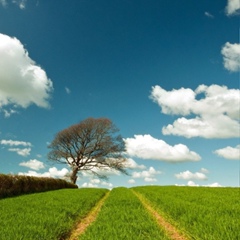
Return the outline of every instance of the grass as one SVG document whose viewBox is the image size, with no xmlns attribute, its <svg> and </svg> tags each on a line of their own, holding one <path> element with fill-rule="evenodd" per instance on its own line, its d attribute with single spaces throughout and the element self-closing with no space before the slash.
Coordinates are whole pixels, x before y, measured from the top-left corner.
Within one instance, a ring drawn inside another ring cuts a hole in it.
<svg viewBox="0 0 240 240">
<path fill-rule="evenodd" d="M 220 188 L 160 186 L 143 186 L 145 187 L 123 188 L 115 188 L 110 192 L 109 196 L 105 201 L 95 221 L 90 225 L 79 239 L 84 240 L 143 240 L 156 240 L 160 239 L 164 240 L 168 239 L 164 230 L 160 228 L 156 221 L 149 213 L 133 192 L 136 192 L 143 196 L 158 213 L 166 219 L 179 230 L 194 240 L 231 240 L 240 239 L 239 225 L 240 207 L 239 201 L 240 193 L 240 188 Z M 79 221 L 85 217 L 108 191 L 107 189 L 64 189 L 47 192 L 31 194 L 8 198 L 0 200 L 0 239 L 7 240 L 17 239 L 18 240 L 47 240 L 66 239 Z"/>
<path fill-rule="evenodd" d="M 151 216 L 131 190 L 126 188 L 114 188 L 105 202 L 95 222 L 87 228 L 86 232 L 78 239 L 85 240 L 122 240 L 120 239 L 129 240 L 157 240 L 159 239 L 164 240 L 168 239 L 163 230 L 160 229 L 156 222 Z"/>
<path fill-rule="evenodd" d="M 49 240 L 64 239 L 79 219 L 84 217 L 99 200 L 105 195 L 108 190 L 104 189 L 65 189 L 61 190 L 58 190 L 15 197 L 0 200 L 0 239 L 9 240 L 15 239 L 20 240 Z"/>
<path fill-rule="evenodd" d="M 239 201 L 240 197 L 240 188 L 221 188 L 191 187 L 173 187 L 146 186 L 144 187 L 136 187 L 132 189 L 138 192 L 150 201 L 156 209 L 180 229 L 185 232 L 187 231 L 191 237 L 191 239 L 202 240 L 227 240 L 240 239 L 239 225 L 240 207 Z"/>
</svg>

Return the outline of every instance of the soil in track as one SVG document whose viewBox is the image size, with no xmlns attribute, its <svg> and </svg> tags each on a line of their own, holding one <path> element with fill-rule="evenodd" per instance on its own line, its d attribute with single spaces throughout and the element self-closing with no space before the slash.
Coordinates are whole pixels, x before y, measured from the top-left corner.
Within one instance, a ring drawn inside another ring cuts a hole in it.
<svg viewBox="0 0 240 240">
<path fill-rule="evenodd" d="M 68 240 L 78 240 L 80 235 L 83 234 L 83 233 L 90 224 L 95 221 L 96 218 L 103 204 L 109 195 L 110 193 L 110 191 L 106 193 L 106 194 L 94 207 L 88 214 L 85 218 L 81 219 L 81 220 L 74 230 L 72 231 Z"/>
<path fill-rule="evenodd" d="M 150 204 L 141 194 L 136 192 L 133 190 L 132 190 L 135 195 L 136 195 L 143 205 L 152 215 L 157 221 L 161 228 L 165 229 L 167 235 L 173 240 L 187 240 L 190 238 L 188 238 L 182 234 L 171 224 L 160 215 L 157 211 L 152 208 Z"/>
</svg>

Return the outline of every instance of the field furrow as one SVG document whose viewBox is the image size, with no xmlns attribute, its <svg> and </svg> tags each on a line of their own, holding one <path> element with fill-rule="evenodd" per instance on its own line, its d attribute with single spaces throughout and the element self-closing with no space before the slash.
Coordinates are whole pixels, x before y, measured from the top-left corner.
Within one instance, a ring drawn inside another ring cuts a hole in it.
<svg viewBox="0 0 240 240">
<path fill-rule="evenodd" d="M 185 240 L 190 239 L 181 233 L 180 234 L 179 230 L 170 223 L 163 217 L 152 207 L 150 202 L 138 192 L 133 191 L 135 195 L 136 195 L 143 205 L 152 215 L 157 221 L 161 228 L 163 228 L 166 232 L 167 235 L 173 240 Z"/>
<path fill-rule="evenodd" d="M 88 214 L 85 218 L 81 219 L 77 226 L 76 227 L 71 233 L 69 238 L 67 239 L 72 240 L 77 240 L 82 233 L 83 235 L 83 233 L 90 224 L 94 222 L 99 212 L 100 211 L 103 204 L 108 197 L 110 192 L 107 192 L 106 194 L 96 205 Z"/>
<path fill-rule="evenodd" d="M 178 229 L 181 231 L 186 232 L 190 239 L 201 240 L 234 240 L 240 239 L 239 225 L 240 207 L 239 200 L 240 192 L 239 188 L 218 188 L 196 187 L 187 187 L 167 186 L 163 187 L 155 186 L 145 186 L 143 187 L 134 187 L 133 190 L 144 196 L 158 212 Z"/>
<path fill-rule="evenodd" d="M 170 238 L 166 236 L 164 230 L 160 228 L 157 222 L 145 208 L 139 200 L 133 193 L 130 189 L 124 188 L 114 188 L 110 193 L 97 217 L 96 221 L 87 228 L 85 232 L 79 239 L 84 240 L 151 240 L 169 240 Z"/>
</svg>

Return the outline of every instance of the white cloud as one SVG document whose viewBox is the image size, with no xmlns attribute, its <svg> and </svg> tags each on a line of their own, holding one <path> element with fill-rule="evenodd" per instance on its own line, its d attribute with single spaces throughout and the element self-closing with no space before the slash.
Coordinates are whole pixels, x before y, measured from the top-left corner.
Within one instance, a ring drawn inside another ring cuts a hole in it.
<svg viewBox="0 0 240 240">
<path fill-rule="evenodd" d="M 216 182 L 211 184 L 205 185 L 207 187 L 221 187 L 223 186 Z"/>
<path fill-rule="evenodd" d="M 11 116 L 12 114 L 19 113 L 15 110 L 11 109 L 9 110 L 3 109 L 3 111 L 5 118 L 7 118 Z"/>
<path fill-rule="evenodd" d="M 240 127 L 239 122 L 240 111 L 239 107 L 240 97 L 240 89 L 229 89 L 225 86 L 213 85 L 209 86 L 201 85 L 194 91 L 188 88 L 186 89 L 182 88 L 178 90 L 167 91 L 158 86 L 152 87 L 151 99 L 160 106 L 164 114 L 180 115 L 185 116 L 193 114 L 197 116 L 194 118 L 188 119 L 184 117 L 179 118 L 173 122 L 174 123 L 163 127 L 162 132 L 165 135 L 174 135 L 183 136 L 189 138 L 193 137 L 214 138 L 226 138 L 239 137 L 239 131 Z M 197 99 L 203 95 L 204 97 Z"/>
<path fill-rule="evenodd" d="M 40 107 L 46 108 L 50 107 L 48 101 L 51 93 L 53 89 L 51 80 L 48 79 L 45 71 L 41 67 L 37 66 L 35 62 L 30 58 L 28 52 L 24 48 L 22 44 L 18 39 L 9 37 L 9 36 L 0 33 L 0 56 L 1 54 L 0 63 L 0 109 L 8 105 L 14 105 L 14 107 L 21 107 L 26 108 L 31 104 L 35 104 Z"/>
<path fill-rule="evenodd" d="M 136 161 L 135 161 L 131 158 L 127 158 L 127 160 L 125 164 L 124 165 L 126 168 L 131 169 L 145 169 L 146 167 L 147 166 L 137 164 Z"/>
<path fill-rule="evenodd" d="M 39 170 L 45 168 L 44 163 L 35 159 L 32 159 L 26 162 L 22 162 L 18 165 L 22 166 L 27 167 L 34 170 Z"/>
<path fill-rule="evenodd" d="M 144 181 L 147 182 L 157 182 L 157 179 L 155 178 L 146 177 L 145 179 L 144 177 Z"/>
<path fill-rule="evenodd" d="M 130 179 L 129 178 L 128 183 L 133 184 L 135 183 L 135 180 L 134 179 Z"/>
<path fill-rule="evenodd" d="M 235 160 L 240 160 L 240 145 L 238 145 L 234 148 L 235 147 L 230 147 L 230 146 L 220 149 L 214 151 L 214 153 L 226 159 Z"/>
<path fill-rule="evenodd" d="M 211 184 L 203 185 L 196 184 L 196 183 L 192 181 L 188 181 L 187 186 L 196 187 L 200 187 L 198 186 L 203 187 L 223 187 L 218 183 L 216 182 Z M 186 186 L 184 184 L 178 185 L 180 184 L 174 184 L 177 186 Z"/>
<path fill-rule="evenodd" d="M 197 161 L 200 160 L 200 156 L 196 153 L 192 151 L 189 150 L 186 146 L 182 144 L 178 144 L 173 146 L 168 145 L 165 141 L 156 139 L 154 138 L 150 135 L 135 135 L 134 138 L 128 138 L 124 139 L 125 144 L 126 146 L 126 150 L 128 155 L 138 157 L 144 159 L 149 159 L 166 161 L 171 162 Z"/>
<path fill-rule="evenodd" d="M 232 72 L 235 72 L 240 71 L 240 44 L 238 43 L 230 44 L 232 43 L 227 42 L 223 47 L 221 51 L 221 52 L 223 56 L 224 63 L 224 67 L 228 70 Z"/>
<path fill-rule="evenodd" d="M 199 186 L 199 185 L 192 181 L 188 181 L 187 186 Z"/>
<path fill-rule="evenodd" d="M 180 174 L 175 174 L 175 177 L 179 179 L 189 180 L 193 179 L 200 180 L 207 180 L 207 176 L 204 173 L 198 172 L 193 173 L 187 170 L 188 171 L 182 172 L 178 173 Z"/>
<path fill-rule="evenodd" d="M 200 172 L 205 173 L 209 173 L 209 170 L 205 169 L 206 168 L 201 168 Z"/>
<path fill-rule="evenodd" d="M 178 90 L 173 89 L 172 91 L 167 91 L 162 88 L 159 86 L 154 86 L 156 87 L 152 87 L 152 92 L 150 96 L 151 99 L 155 102 L 162 108 L 162 112 L 165 114 L 170 114 L 189 115 L 191 111 L 192 104 L 195 100 L 195 92 L 188 88 L 182 88 Z"/>
<path fill-rule="evenodd" d="M 9 148 L 8 151 L 15 152 L 19 155 L 26 157 L 26 156 L 30 155 L 31 149 L 32 148 L 22 148 L 24 149 L 18 148 Z"/>
<path fill-rule="evenodd" d="M 27 156 L 30 155 L 31 149 L 32 144 L 29 142 L 22 141 L 8 140 L 4 140 L 4 139 L 0 141 L 0 144 L 12 147 L 15 146 L 13 147 L 18 146 L 15 148 L 9 148 L 8 151 L 15 152 L 19 155 L 23 156 Z M 22 146 L 27 148 L 19 148 L 19 146 Z"/>
<path fill-rule="evenodd" d="M 143 178 L 145 182 L 155 182 L 158 180 L 154 177 L 157 175 L 161 174 L 161 171 L 158 171 L 156 170 L 152 167 L 151 167 L 147 170 L 146 170 L 139 172 L 133 172 L 132 174 L 132 178 Z M 129 181 L 131 180 L 131 182 L 128 183 L 133 183 L 136 181 L 133 181 L 134 179 L 130 179 Z"/>
<path fill-rule="evenodd" d="M 67 87 L 65 87 L 65 90 L 67 94 L 70 94 L 71 92 L 71 90 Z"/>
<path fill-rule="evenodd" d="M 103 186 L 107 186 L 108 188 L 112 188 L 113 186 L 113 184 L 105 181 L 103 181 L 99 183 Z"/>
<path fill-rule="evenodd" d="M 95 182 L 95 184 L 99 184 L 101 182 L 100 179 L 91 179 L 90 182 L 94 184 Z"/>
<path fill-rule="evenodd" d="M 226 8 L 226 13 L 229 17 L 231 15 L 235 15 L 239 14 L 240 6 L 240 1 L 238 0 L 228 0 L 228 2 Z"/>
<path fill-rule="evenodd" d="M 105 187 L 112 188 L 113 186 L 113 184 L 109 182 L 103 181 L 102 181 L 99 179 L 93 178 L 95 179 L 92 179 L 88 182 L 84 182 L 82 185 L 82 187 L 96 188 L 101 187 Z"/>
<path fill-rule="evenodd" d="M 91 188 L 98 188 L 98 185 L 92 183 L 84 182 L 82 185 L 82 187 Z"/>
<path fill-rule="evenodd" d="M 2 145 L 17 146 L 31 146 L 33 145 L 29 142 L 22 141 L 8 140 L 3 140 L 5 139 L 1 140 L 0 142 Z"/>
<path fill-rule="evenodd" d="M 85 177 L 91 177 L 93 174 L 93 172 L 99 175 L 109 177 L 109 176 L 120 175 L 120 172 L 115 169 L 113 169 L 109 167 L 98 169 L 100 168 L 94 167 L 90 170 L 92 171 L 88 170 L 85 170 L 83 169 L 78 172 L 83 175 Z"/>
<path fill-rule="evenodd" d="M 12 0 L 12 3 L 16 4 L 19 8 L 23 10 L 24 9 L 26 8 L 26 4 L 27 0 Z"/>
<path fill-rule="evenodd" d="M 27 0 L 0 0 L 0 4 L 4 7 L 5 7 L 10 3 L 12 3 L 16 5 L 21 9 L 22 9 L 22 10 L 26 8 L 26 6 Z"/>
<path fill-rule="evenodd" d="M 0 0 L 0 4 L 5 7 L 7 5 L 7 1 L 5 0 Z"/>
<path fill-rule="evenodd" d="M 210 13 L 206 11 L 205 13 L 204 11 L 205 16 L 206 16 L 210 18 L 214 18 L 214 16 Z"/>
<path fill-rule="evenodd" d="M 51 169 L 50 167 L 48 172 L 40 173 L 39 173 L 35 171 L 31 171 L 31 170 L 26 173 L 20 172 L 17 174 L 22 175 L 30 176 L 43 177 L 47 177 L 60 178 L 64 178 L 69 172 L 69 170 L 65 168 L 64 168 L 60 170 L 59 171 L 56 167 L 52 167 Z"/>
</svg>

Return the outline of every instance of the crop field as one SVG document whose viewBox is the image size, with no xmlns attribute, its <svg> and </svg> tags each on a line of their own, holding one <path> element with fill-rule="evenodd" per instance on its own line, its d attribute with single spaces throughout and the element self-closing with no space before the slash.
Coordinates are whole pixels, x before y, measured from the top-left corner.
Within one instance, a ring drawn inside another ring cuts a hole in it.
<svg viewBox="0 0 240 240">
<path fill-rule="evenodd" d="M 124 188 L 114 188 L 105 202 L 96 220 L 86 231 L 79 239 L 84 240 L 107 240 L 105 239 L 114 240 L 122 240 L 126 239 L 133 240 L 143 240 L 147 239 L 152 240 L 156 240 L 160 239 L 165 240 L 169 239 L 165 234 L 163 230 L 158 226 L 156 221 L 151 217 L 149 213 L 130 189 Z"/>
<path fill-rule="evenodd" d="M 142 186 L 144 187 L 123 188 L 124 187 L 115 188 L 111 191 L 104 189 L 66 189 L 26 195 L 4 199 L 0 199 L 0 239 L 7 240 L 62 240 L 66 239 L 93 240 L 140 240 L 144 239 L 155 240 L 159 239 L 166 240 L 172 239 L 185 240 L 235 240 L 240 239 L 239 225 L 240 207 L 239 201 L 240 193 L 240 188 L 215 188 L 193 187 L 159 186 Z"/>
<path fill-rule="evenodd" d="M 195 187 L 183 187 L 167 186 L 165 187 L 151 186 L 139 187 L 133 188 L 133 190 L 143 195 L 160 214 L 161 214 L 179 229 L 187 233 L 190 239 L 207 240 L 235 240 L 240 239 L 240 224 L 239 220 L 240 212 L 240 188 L 217 188 Z"/>
<path fill-rule="evenodd" d="M 41 193 L 32 194 L 20 196 L 18 197 L 8 198 L 0 200 L 0 239 L 5 240 L 49 240 L 64 239 L 77 221 L 86 215 L 96 203 L 109 191 L 105 189 L 64 189 L 62 190 L 58 190 Z"/>
</svg>

